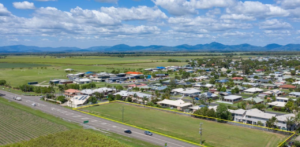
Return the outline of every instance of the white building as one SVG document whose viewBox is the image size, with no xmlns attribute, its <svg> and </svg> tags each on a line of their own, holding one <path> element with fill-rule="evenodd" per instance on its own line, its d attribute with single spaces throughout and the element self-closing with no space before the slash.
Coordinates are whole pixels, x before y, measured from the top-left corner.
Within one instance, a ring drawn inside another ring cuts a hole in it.
<svg viewBox="0 0 300 147">
<path fill-rule="evenodd" d="M 91 83 L 92 80 L 85 78 L 81 79 L 76 79 L 75 78 L 74 83 L 80 84 L 84 84 Z"/>
<path fill-rule="evenodd" d="M 171 92 L 175 94 L 190 95 L 199 95 L 201 93 L 200 90 L 199 90 L 192 88 L 185 88 L 187 89 L 181 88 L 176 88 L 178 89 L 173 89 Z"/>
<path fill-rule="evenodd" d="M 263 92 L 263 90 L 259 88 L 250 88 L 243 91 L 246 93 L 251 93 L 251 94 L 255 93 L 259 93 Z"/>
<path fill-rule="evenodd" d="M 162 107 L 166 107 L 175 108 L 175 109 L 183 111 L 183 110 L 187 109 L 192 106 L 192 103 L 187 102 L 187 103 L 182 100 L 171 100 L 165 99 L 156 103 L 162 106 Z"/>
<path fill-rule="evenodd" d="M 277 115 L 275 114 L 266 113 L 257 109 L 249 109 L 251 110 L 247 110 L 244 117 L 244 123 L 250 124 L 257 125 L 259 121 L 264 125 L 262 126 L 266 126 L 266 122 L 273 117 L 274 117 Z"/>
<path fill-rule="evenodd" d="M 242 97 L 243 96 L 234 95 L 230 95 L 228 96 L 224 96 L 224 97 L 223 101 L 231 103 L 234 103 L 232 104 L 239 102 L 243 100 Z"/>
<path fill-rule="evenodd" d="M 87 101 L 89 97 L 88 95 L 79 95 L 75 96 L 68 100 L 67 105 L 68 106 L 73 108 L 77 108 L 79 106 L 84 105 Z"/>
</svg>

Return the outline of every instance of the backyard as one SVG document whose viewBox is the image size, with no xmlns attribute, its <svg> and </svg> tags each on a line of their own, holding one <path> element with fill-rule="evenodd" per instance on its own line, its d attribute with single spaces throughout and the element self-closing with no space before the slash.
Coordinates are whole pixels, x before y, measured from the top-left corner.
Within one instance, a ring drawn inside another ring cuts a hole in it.
<svg viewBox="0 0 300 147">
<path fill-rule="evenodd" d="M 203 123 L 203 138 L 206 146 L 213 146 L 234 147 L 238 146 L 249 147 L 271 147 L 276 146 L 286 138 L 287 136 L 279 134 L 266 132 L 258 130 L 235 126 L 227 124 L 223 124 L 215 122 L 180 115 L 147 108 L 128 105 L 117 103 L 112 103 L 103 105 L 86 108 L 83 110 L 112 119 L 119 121 L 122 121 L 122 115 L 121 108 L 124 107 L 124 122 L 133 125 L 154 131 L 162 133 L 194 142 L 200 142 L 199 129 L 199 122 Z"/>
</svg>

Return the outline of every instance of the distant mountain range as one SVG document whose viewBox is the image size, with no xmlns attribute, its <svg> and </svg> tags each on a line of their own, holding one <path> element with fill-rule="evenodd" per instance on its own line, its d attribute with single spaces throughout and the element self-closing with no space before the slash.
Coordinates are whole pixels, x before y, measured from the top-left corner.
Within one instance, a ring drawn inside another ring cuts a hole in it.
<svg viewBox="0 0 300 147">
<path fill-rule="evenodd" d="M 56 47 L 58 48 L 48 47 L 26 46 L 22 45 L 4 46 L 0 47 L 0 53 L 31 53 L 52 52 L 147 52 L 151 51 L 162 52 L 175 52 L 182 51 L 180 52 L 191 51 L 195 52 L 200 51 L 300 51 L 300 44 L 289 44 L 285 45 L 273 44 L 269 44 L 263 47 L 261 46 L 254 46 L 249 44 L 231 45 L 225 45 L 217 42 L 213 42 L 209 44 L 204 44 L 190 45 L 186 44 L 175 46 L 163 46 L 159 45 L 141 46 L 129 46 L 125 44 L 121 44 L 113 46 L 96 46 L 84 49 L 75 47 Z"/>
</svg>

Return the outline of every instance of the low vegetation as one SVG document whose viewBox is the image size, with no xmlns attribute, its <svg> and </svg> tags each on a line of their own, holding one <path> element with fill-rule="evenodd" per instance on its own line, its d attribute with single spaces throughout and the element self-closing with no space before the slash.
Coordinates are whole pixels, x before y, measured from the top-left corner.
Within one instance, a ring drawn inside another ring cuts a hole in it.
<svg viewBox="0 0 300 147">
<path fill-rule="evenodd" d="M 124 105 L 124 122 L 130 124 L 169 135 L 191 141 L 195 142 L 199 142 L 199 123 L 202 122 L 203 124 L 203 138 L 205 141 L 205 145 L 210 146 L 220 146 L 227 147 L 236 146 L 251 147 L 255 146 L 260 147 L 271 147 L 276 146 L 285 139 L 285 135 L 271 133 L 253 129 L 236 126 L 195 118 L 170 113 L 156 110 L 117 103 L 111 103 L 109 104 L 86 108 L 84 110 L 94 114 L 99 115 L 116 120 L 122 121 L 122 114 L 121 109 Z"/>
<path fill-rule="evenodd" d="M 39 137 L 35 139 L 29 140 L 31 141 L 26 141 L 14 144 L 3 146 L 6 147 L 50 147 L 48 146 L 55 147 L 130 147 L 110 138 L 105 136 L 98 133 L 95 133 L 88 130 L 78 129 L 75 130 L 71 130 L 54 134 Z"/>
</svg>

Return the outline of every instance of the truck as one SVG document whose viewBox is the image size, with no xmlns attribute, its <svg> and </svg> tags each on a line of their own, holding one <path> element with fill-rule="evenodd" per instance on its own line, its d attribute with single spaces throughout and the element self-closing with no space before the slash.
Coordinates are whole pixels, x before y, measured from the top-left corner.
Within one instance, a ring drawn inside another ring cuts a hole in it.
<svg viewBox="0 0 300 147">
<path fill-rule="evenodd" d="M 14 100 L 21 101 L 23 99 L 20 97 L 13 97 Z"/>
</svg>

